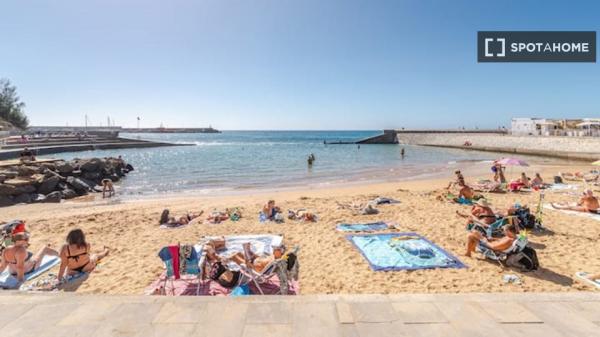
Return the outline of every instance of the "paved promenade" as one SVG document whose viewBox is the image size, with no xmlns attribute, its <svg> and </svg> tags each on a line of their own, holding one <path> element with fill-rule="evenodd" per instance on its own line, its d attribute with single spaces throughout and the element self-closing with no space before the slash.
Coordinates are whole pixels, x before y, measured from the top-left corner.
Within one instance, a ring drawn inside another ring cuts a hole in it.
<svg viewBox="0 0 600 337">
<path fill-rule="evenodd" d="M 448 294 L 427 295 L 415 294 L 383 295 L 319 295 L 280 297 L 269 296 L 236 298 L 120 296 L 60 294 L 23 294 L 12 292 L 0 292 L 0 337 L 17 336 L 205 336 L 209 337 L 232 336 L 333 336 L 517 336 L 600 336 L 600 293 L 528 294 Z"/>
</svg>

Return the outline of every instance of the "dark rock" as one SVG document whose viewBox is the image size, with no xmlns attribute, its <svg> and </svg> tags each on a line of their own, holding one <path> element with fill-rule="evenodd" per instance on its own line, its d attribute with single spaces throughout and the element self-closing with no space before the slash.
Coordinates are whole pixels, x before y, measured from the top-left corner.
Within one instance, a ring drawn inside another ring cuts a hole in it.
<svg viewBox="0 0 600 337">
<path fill-rule="evenodd" d="M 37 192 L 41 194 L 46 194 L 50 193 L 55 190 L 56 186 L 60 182 L 60 178 L 56 176 L 52 176 L 43 180 L 40 186 L 38 187 Z"/>
<path fill-rule="evenodd" d="M 82 175 L 82 171 L 80 170 L 73 170 L 71 174 L 76 177 L 80 177 Z"/>
<path fill-rule="evenodd" d="M 5 184 L 0 184 L 0 196 L 4 196 L 15 195 L 19 194 L 16 187 L 11 185 Z"/>
<path fill-rule="evenodd" d="M 57 162 L 55 166 L 57 171 L 63 174 L 69 174 L 73 172 L 74 170 L 73 166 L 68 162 Z"/>
<path fill-rule="evenodd" d="M 46 203 L 59 203 L 62 197 L 62 193 L 58 191 L 56 191 L 46 195 L 46 197 L 44 201 Z"/>
<path fill-rule="evenodd" d="M 17 177 L 18 176 L 18 172 L 14 171 L 0 171 L 0 174 L 4 175 L 8 179 L 13 179 Z"/>
<path fill-rule="evenodd" d="M 40 173 L 40 169 L 37 167 L 21 165 L 22 166 L 17 166 L 17 171 L 19 176 L 26 177 L 32 176 L 33 174 Z"/>
<path fill-rule="evenodd" d="M 83 179 L 72 177 L 68 177 L 67 179 L 67 183 L 79 194 L 84 194 L 90 191 L 92 187 L 82 180 Z"/>
<path fill-rule="evenodd" d="M 12 198 L 8 196 L 4 196 L 0 195 L 0 207 L 11 206 L 15 204 Z"/>
<path fill-rule="evenodd" d="M 56 170 L 56 167 L 55 163 L 44 163 L 40 165 L 41 168 L 45 170 L 49 170 L 54 171 Z"/>
<path fill-rule="evenodd" d="M 62 182 L 62 181 L 58 183 L 56 187 L 58 190 L 62 190 L 69 189 L 69 187 L 66 182 Z"/>
<path fill-rule="evenodd" d="M 0 174 L 0 183 L 2 183 L 6 180 L 9 178 L 5 175 L 3 174 Z"/>
<path fill-rule="evenodd" d="M 16 204 L 23 203 L 30 203 L 31 201 L 31 195 L 29 194 L 21 194 L 13 198 L 14 203 L 18 203 Z"/>
<path fill-rule="evenodd" d="M 45 198 L 46 198 L 45 195 L 41 194 L 33 193 L 31 195 L 30 193 L 31 201 L 32 202 L 44 202 Z"/>
<path fill-rule="evenodd" d="M 74 190 L 67 188 L 61 191 L 62 197 L 64 199 L 71 199 L 77 197 L 78 195 Z"/>
<path fill-rule="evenodd" d="M 87 184 L 90 188 L 91 189 L 92 189 L 96 186 L 98 185 L 96 181 L 94 181 L 84 178 L 78 178 L 82 181 Z"/>
<path fill-rule="evenodd" d="M 96 182 L 97 181 L 101 180 L 101 174 L 98 172 L 84 172 L 82 176 L 84 179 Z"/>
<path fill-rule="evenodd" d="M 110 181 L 117 182 L 121 179 L 120 178 L 118 175 L 114 174 L 112 175 L 108 178 L 112 180 Z"/>
<path fill-rule="evenodd" d="M 22 185 L 24 186 L 20 186 L 16 187 L 16 192 L 19 194 L 28 194 L 32 193 L 36 191 L 36 188 L 32 185 Z"/>
<path fill-rule="evenodd" d="M 98 158 L 93 158 L 81 164 L 81 170 L 85 172 L 97 172 L 103 169 L 105 165 L 103 161 Z"/>
<path fill-rule="evenodd" d="M 134 171 L 134 169 L 132 165 L 128 164 L 126 164 L 125 168 L 126 168 L 128 172 L 133 171 Z"/>
</svg>

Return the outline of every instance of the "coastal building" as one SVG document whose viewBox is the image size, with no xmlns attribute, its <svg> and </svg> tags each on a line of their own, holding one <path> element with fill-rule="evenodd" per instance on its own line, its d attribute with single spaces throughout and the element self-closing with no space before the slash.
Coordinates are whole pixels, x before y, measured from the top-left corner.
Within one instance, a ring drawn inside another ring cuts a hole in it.
<svg viewBox="0 0 600 337">
<path fill-rule="evenodd" d="M 600 118 L 565 119 L 526 118 L 513 118 L 511 122 L 511 135 L 547 136 L 595 137 L 600 137 Z"/>
</svg>

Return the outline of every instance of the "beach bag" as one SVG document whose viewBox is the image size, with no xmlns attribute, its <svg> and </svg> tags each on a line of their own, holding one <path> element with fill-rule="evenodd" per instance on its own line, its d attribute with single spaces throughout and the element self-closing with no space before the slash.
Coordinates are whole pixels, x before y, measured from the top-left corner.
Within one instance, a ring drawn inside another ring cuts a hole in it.
<svg viewBox="0 0 600 337">
<path fill-rule="evenodd" d="M 557 184 L 562 184 L 563 182 L 563 181 L 562 177 L 558 176 L 554 176 L 554 183 Z"/>
<path fill-rule="evenodd" d="M 539 267 L 539 263 L 535 249 L 534 249 L 526 245 L 521 252 L 512 255 L 507 258 L 506 264 L 511 267 L 517 268 L 524 272 L 533 271 L 537 270 Z"/>
<path fill-rule="evenodd" d="M 516 209 L 515 214 L 517 217 L 519 221 L 519 225 L 521 229 L 534 229 L 536 225 L 536 217 L 532 214 L 531 213 L 529 208 L 527 207 L 522 207 L 524 208 L 520 208 Z"/>
</svg>

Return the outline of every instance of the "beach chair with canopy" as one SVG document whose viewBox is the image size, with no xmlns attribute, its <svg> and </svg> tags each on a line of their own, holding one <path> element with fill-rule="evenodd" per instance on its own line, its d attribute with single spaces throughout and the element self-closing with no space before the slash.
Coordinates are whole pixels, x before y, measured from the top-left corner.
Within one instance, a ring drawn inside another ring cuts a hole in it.
<svg viewBox="0 0 600 337">
<path fill-rule="evenodd" d="M 167 283 L 170 284 L 172 295 L 175 295 L 175 291 L 174 280 L 180 280 L 185 282 L 189 282 L 189 280 L 182 279 L 180 275 L 192 275 L 196 277 L 192 279 L 197 282 L 196 289 L 196 295 L 200 295 L 200 286 L 202 282 L 203 276 L 202 274 L 204 269 L 199 267 L 204 263 L 205 258 L 204 254 L 197 252 L 192 245 L 183 245 L 179 244 L 164 247 L 159 251 L 158 255 L 164 263 L 166 271 L 163 286 L 164 294 L 167 295 Z M 186 263 L 180 263 L 182 255 L 184 258 Z"/>
</svg>

